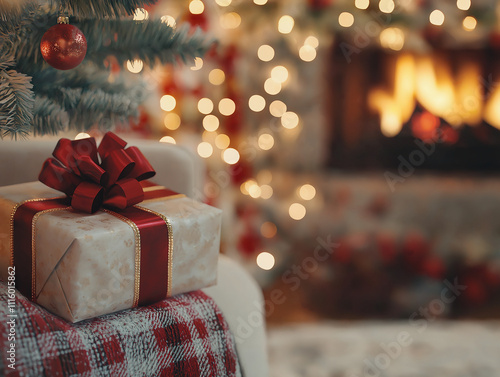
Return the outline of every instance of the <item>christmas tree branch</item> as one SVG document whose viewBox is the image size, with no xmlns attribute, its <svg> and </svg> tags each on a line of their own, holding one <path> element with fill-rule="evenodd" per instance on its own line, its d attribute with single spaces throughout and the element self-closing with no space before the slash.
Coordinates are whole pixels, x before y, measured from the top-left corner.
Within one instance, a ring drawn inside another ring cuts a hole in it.
<svg viewBox="0 0 500 377">
<path fill-rule="evenodd" d="M 78 130 L 87 130 L 94 126 L 97 126 L 102 129 L 111 129 L 115 127 L 117 123 L 127 123 L 129 117 L 138 115 L 138 108 L 139 104 L 135 99 L 131 98 L 130 93 L 117 93 L 111 94 L 98 89 L 85 91 L 77 89 L 70 89 L 63 92 L 64 102 L 69 107 L 68 112 L 70 116 L 70 128 Z"/>
<path fill-rule="evenodd" d="M 115 18 L 127 15 L 132 15 L 135 11 L 138 8 L 154 4 L 157 0 L 62 0 L 56 1 L 52 0 L 52 3 L 61 4 L 64 11 L 65 11 L 71 16 L 75 16 L 79 18 L 95 18 L 99 19 L 110 18 Z"/>
<path fill-rule="evenodd" d="M 0 21 L 2 28 L 11 25 L 15 26 L 17 24 L 22 20 L 26 13 L 27 8 L 31 8 L 35 4 L 30 0 L 17 0 L 13 1 L 5 0 L 0 0 Z"/>
<path fill-rule="evenodd" d="M 15 8 L 12 13 L 3 14 L 2 6 L 0 5 L 0 17 L 2 18 L 0 21 L 0 56 L 4 57 L 7 55 L 12 57 L 16 45 L 19 39 L 19 33 L 22 28 L 31 23 L 34 19 L 36 11 L 39 9 L 39 5 L 32 1 L 21 1 Z M 0 4 L 4 1 L 5 0 L 0 0 Z M 22 5 L 22 7 L 17 7 Z"/>
<path fill-rule="evenodd" d="M 110 75 L 108 71 L 102 70 L 91 64 L 82 64 L 71 70 L 63 71 L 52 69 L 48 69 L 37 72 L 33 74 L 33 81 L 34 89 L 37 94 L 47 95 L 51 97 L 56 96 L 60 93 L 60 88 L 81 88 L 85 89 L 92 88 L 99 88 L 108 92 L 121 92 L 128 89 L 123 79 L 119 76 L 111 83 L 109 79 Z"/>
<path fill-rule="evenodd" d="M 191 33 L 188 26 L 175 29 L 158 20 L 135 21 L 130 19 L 112 19 L 132 14 L 137 7 L 153 3 L 153 0 L 61 0 L 63 9 L 74 16 L 70 22 L 80 28 L 86 36 L 88 47 L 86 58 L 79 67 L 68 71 L 58 71 L 49 66 L 42 58 L 39 46 L 43 35 L 51 26 L 56 25 L 59 12 L 59 0 L 49 0 L 49 6 L 41 6 L 33 0 L 22 0 L 25 7 L 17 7 L 6 22 L 0 23 L 0 137 L 10 134 L 14 137 L 25 135 L 32 131 L 36 134 L 54 134 L 67 129 L 86 130 L 95 126 L 105 129 L 112 128 L 118 123 L 127 123 L 131 116 L 137 115 L 137 110 L 145 95 L 145 90 L 141 83 L 131 86 L 115 76 L 110 82 L 110 72 L 104 68 L 111 55 L 121 66 L 128 60 L 141 59 L 145 65 L 153 66 L 157 63 L 175 63 L 180 59 L 185 62 L 203 55 L 210 48 L 211 41 L 204 37 L 199 30 Z M 0 0 L 0 16 L 2 11 L 4 0 Z"/>
<path fill-rule="evenodd" d="M 98 41 L 89 45 L 87 58 L 101 65 L 106 56 L 113 55 L 121 63 L 135 59 L 140 59 L 147 65 L 152 66 L 156 63 L 174 63 L 179 57 L 184 62 L 203 56 L 213 41 L 203 36 L 199 29 L 190 34 L 189 25 L 174 29 L 159 20 L 151 20 L 147 22 L 139 22 L 131 20 L 121 20 L 96 23 L 92 21 L 84 21 L 80 23 L 81 29 L 85 35 L 89 36 L 89 40 Z"/>
<path fill-rule="evenodd" d="M 175 29 L 159 20 L 149 20 L 144 22 L 127 19 L 115 20 L 102 20 L 87 19 L 83 20 L 74 20 L 73 24 L 81 29 L 86 37 L 88 48 L 84 62 L 93 62 L 100 66 L 104 65 L 104 60 L 111 55 L 115 56 L 120 64 L 128 60 L 141 59 L 147 65 L 152 66 L 156 63 L 174 63 L 179 58 L 186 62 L 197 57 L 201 57 L 209 48 L 213 40 L 205 38 L 199 30 L 190 34 L 188 25 Z M 29 25 L 24 32 L 25 37 L 16 44 L 14 52 L 17 63 L 17 68 L 21 71 L 31 74 L 49 67 L 44 61 L 39 48 L 33 48 L 33 46 L 39 46 L 42 36 L 49 27 L 56 24 L 57 13 L 54 13 L 49 17 Z"/>
<path fill-rule="evenodd" d="M 47 97 L 43 96 L 36 96 L 34 106 L 33 131 L 34 135 L 56 134 L 61 131 L 68 129 L 69 123 L 69 114 L 61 106 Z"/>
<path fill-rule="evenodd" d="M 33 99 L 32 85 L 30 82 L 31 78 L 14 70 L 0 70 L 0 137 L 2 138 L 8 135 L 13 138 L 24 137 L 31 131 L 31 124 L 33 117 L 32 113 L 34 100 Z"/>
<path fill-rule="evenodd" d="M 102 129 L 112 129 L 119 123 L 128 123 L 130 117 L 135 117 L 138 113 L 138 107 L 143 96 L 130 91 L 112 93 L 108 93 L 100 89 L 66 88 L 62 88 L 58 96 L 50 98 L 42 94 L 36 97 L 34 113 L 34 135 L 55 134 L 64 130 L 84 131 L 96 126 Z"/>
</svg>

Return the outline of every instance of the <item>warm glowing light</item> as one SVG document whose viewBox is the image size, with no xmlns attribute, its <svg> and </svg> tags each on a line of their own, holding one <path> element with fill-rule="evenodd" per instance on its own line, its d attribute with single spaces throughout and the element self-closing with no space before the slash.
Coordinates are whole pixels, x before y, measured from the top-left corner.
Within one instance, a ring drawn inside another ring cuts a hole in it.
<svg viewBox="0 0 500 377">
<path fill-rule="evenodd" d="M 227 148 L 223 153 L 223 160 L 227 163 L 231 165 L 236 163 L 238 162 L 240 158 L 240 154 L 239 153 L 236 149 L 232 148 Z"/>
<path fill-rule="evenodd" d="M 207 142 L 202 142 L 198 145 L 197 150 L 198 154 L 203 158 L 206 158 L 210 157 L 213 153 L 213 148 L 211 144 Z"/>
<path fill-rule="evenodd" d="M 248 192 L 249 192 L 252 186 L 258 186 L 256 181 L 252 179 L 248 180 L 244 183 L 245 190 Z"/>
<path fill-rule="evenodd" d="M 494 127 L 500 130 L 500 89 L 497 85 L 489 97 L 486 104 L 484 114 L 484 120 L 490 124 Z"/>
<path fill-rule="evenodd" d="M 194 71 L 199 70 L 203 67 L 203 59 L 198 57 L 197 56 L 194 60 L 194 64 L 196 64 L 192 67 L 189 68 Z"/>
<path fill-rule="evenodd" d="M 367 9 L 369 6 L 370 1 L 368 0 L 355 0 L 355 7 L 362 10 Z"/>
<path fill-rule="evenodd" d="M 256 257 L 256 262 L 259 267 L 264 270 L 270 270 L 274 267 L 275 263 L 275 259 L 273 255 L 267 252 L 262 252 Z"/>
<path fill-rule="evenodd" d="M 240 189 L 241 193 L 245 195 L 249 195 L 248 191 L 246 187 L 246 182 L 245 182 L 240 185 Z"/>
<path fill-rule="evenodd" d="M 409 120 L 414 111 L 416 103 L 415 98 L 417 89 L 418 73 L 415 60 L 410 54 L 404 54 L 397 57 L 395 68 L 392 70 L 394 77 L 394 87 L 391 92 L 384 89 L 376 89 L 369 94 L 369 99 L 370 107 L 375 110 L 380 114 L 381 122 L 381 130 L 384 135 L 390 137 L 397 135 L 400 131 L 403 124 Z M 425 85 L 431 85 L 427 81 Z"/>
<path fill-rule="evenodd" d="M 160 105 L 161 109 L 165 111 L 169 111 L 173 110 L 176 106 L 176 99 L 171 95 L 165 95 L 161 97 L 160 101 Z"/>
<path fill-rule="evenodd" d="M 271 222 L 265 222 L 261 225 L 260 230 L 260 231 L 263 237 L 268 238 L 273 238 L 277 233 L 277 228 L 275 224 Z"/>
<path fill-rule="evenodd" d="M 455 90 L 455 102 L 459 106 L 455 106 L 456 111 L 452 111 L 452 116 L 442 116 L 453 126 L 457 126 L 464 123 L 471 126 L 479 125 L 482 122 L 484 109 L 483 96 L 483 87 L 480 81 L 482 70 L 480 64 L 467 61 L 462 64 L 458 67 L 457 78 L 457 86 Z"/>
<path fill-rule="evenodd" d="M 215 144 L 217 148 L 222 149 L 226 149 L 230 144 L 230 137 L 224 134 L 219 134 L 215 139 Z"/>
<path fill-rule="evenodd" d="M 471 5 L 471 0 L 457 0 L 457 7 L 458 9 L 466 11 L 470 9 Z"/>
<path fill-rule="evenodd" d="M 179 115 L 173 112 L 169 113 L 167 113 L 164 118 L 164 124 L 167 129 L 172 130 L 176 130 L 180 127 L 181 121 L 181 119 Z"/>
<path fill-rule="evenodd" d="M 213 111 L 214 105 L 212 101 L 208 98 L 201 98 L 198 102 L 198 103 L 197 107 L 199 112 L 203 114 L 209 114 Z"/>
<path fill-rule="evenodd" d="M 303 45 L 299 50 L 299 55 L 300 59 L 306 62 L 310 62 L 314 60 L 316 58 L 317 54 L 316 49 L 313 47 L 309 45 Z"/>
<path fill-rule="evenodd" d="M 261 191 L 261 195 L 259 196 L 263 199 L 267 199 L 266 200 L 271 198 L 273 194 L 273 190 L 271 186 L 266 184 L 260 187 Z"/>
<path fill-rule="evenodd" d="M 429 17 L 429 19 L 430 23 L 434 25 L 439 26 L 443 24 L 445 19 L 445 16 L 443 12 L 437 9 L 433 11 L 432 11 Z"/>
<path fill-rule="evenodd" d="M 132 73 L 138 73 L 142 71 L 143 67 L 143 61 L 139 59 L 137 59 L 132 61 L 130 60 L 127 61 L 127 69 Z"/>
<path fill-rule="evenodd" d="M 264 5 L 269 1 L 267 0 L 253 0 L 253 2 L 257 5 Z"/>
<path fill-rule="evenodd" d="M 390 81 L 393 83 L 392 88 L 376 88 L 369 93 L 369 106 L 380 115 L 382 133 L 389 137 L 399 134 L 403 125 L 407 123 L 414 113 L 417 102 L 428 112 L 441 119 L 453 127 L 458 127 L 464 124 L 472 126 L 480 124 L 484 120 L 491 124 L 492 110 L 488 110 L 489 100 L 483 104 L 483 90 L 481 82 L 481 66 L 476 62 L 463 62 L 457 68 L 452 61 L 445 61 L 437 56 L 415 56 L 408 54 L 400 54 L 395 60 L 395 64 L 391 71 Z"/>
<path fill-rule="evenodd" d="M 302 204 L 298 203 L 294 203 L 290 205 L 289 210 L 289 214 L 292 219 L 297 220 L 301 220 L 306 214 L 306 209 Z"/>
<path fill-rule="evenodd" d="M 468 16 L 464 18 L 463 23 L 463 28 L 467 31 L 471 31 L 475 29 L 477 25 L 477 21 L 474 17 L 470 16 Z"/>
<path fill-rule="evenodd" d="M 304 45 L 314 47 L 312 48 L 316 48 L 315 49 L 319 47 L 319 39 L 314 36 L 310 36 L 308 37 L 307 37 L 304 43 Z"/>
<path fill-rule="evenodd" d="M 412 117 L 411 124 L 411 129 L 413 136 L 425 142 L 433 143 L 433 140 L 437 139 L 439 136 L 437 132 L 441 122 L 439 118 L 432 114 L 426 111 L 416 114 Z"/>
<path fill-rule="evenodd" d="M 274 57 L 275 53 L 274 49 L 270 46 L 268 45 L 261 45 L 258 50 L 257 54 L 258 54 L 259 59 L 265 62 L 271 61 Z"/>
<path fill-rule="evenodd" d="M 262 192 L 261 188 L 256 184 L 252 185 L 251 185 L 248 190 L 249 196 L 250 196 L 255 199 L 260 197 Z"/>
<path fill-rule="evenodd" d="M 316 191 L 315 187 L 309 184 L 305 184 L 301 186 L 298 191 L 299 192 L 299 196 L 304 200 L 311 200 L 315 197 L 316 193 Z"/>
<path fill-rule="evenodd" d="M 275 100 L 270 104 L 269 109 L 270 112 L 272 116 L 280 118 L 287 111 L 287 107 L 285 103 L 279 100 Z"/>
<path fill-rule="evenodd" d="M 274 139 L 272 135 L 267 133 L 264 133 L 260 135 L 258 139 L 258 146 L 263 150 L 270 150 L 274 145 Z"/>
<path fill-rule="evenodd" d="M 234 12 L 231 12 L 223 14 L 220 17 L 220 24 L 222 28 L 227 29 L 235 29 L 239 27 L 241 23 L 241 17 L 238 13 Z"/>
<path fill-rule="evenodd" d="M 394 27 L 384 29 L 379 36 L 382 47 L 391 49 L 397 51 L 401 50 L 403 48 L 405 41 L 405 37 L 404 33 L 401 29 Z"/>
<path fill-rule="evenodd" d="M 392 137 L 397 135 L 400 131 L 402 127 L 402 123 L 398 114 L 393 112 L 385 111 L 381 115 L 381 130 L 383 134 L 387 137 Z"/>
<path fill-rule="evenodd" d="M 278 82 L 271 78 L 269 78 L 265 81 L 264 85 L 264 89 L 266 92 L 267 93 L 271 95 L 275 95 L 279 93 L 281 90 L 281 83 Z"/>
<path fill-rule="evenodd" d="M 289 34 L 292 30 L 294 26 L 294 20 L 291 16 L 287 15 L 283 15 L 279 20 L 278 25 L 278 31 L 283 34 Z"/>
<path fill-rule="evenodd" d="M 417 69 L 416 90 L 416 99 L 421 103 L 424 108 L 439 117 L 443 118 L 452 125 L 459 125 L 461 121 L 456 119 L 455 115 L 455 111 L 449 109 L 463 108 L 461 105 L 455 103 L 455 96 L 453 70 L 451 66 L 439 60 L 430 57 L 426 57 L 419 60 Z M 473 94 L 467 94 L 468 97 Z"/>
<path fill-rule="evenodd" d="M 203 126 L 205 130 L 211 132 L 216 131 L 219 127 L 219 123 L 220 125 L 219 119 L 214 115 L 209 114 L 211 115 L 206 115 L 203 120 Z"/>
<path fill-rule="evenodd" d="M 137 8 L 134 13 L 133 18 L 133 20 L 140 21 L 147 20 L 149 17 L 149 13 L 143 8 Z"/>
<path fill-rule="evenodd" d="M 174 138 L 170 136 L 165 136 L 160 139 L 160 142 L 165 143 L 176 144 L 176 142 Z"/>
<path fill-rule="evenodd" d="M 161 22 L 166 24 L 171 27 L 174 28 L 176 27 L 176 22 L 175 18 L 169 15 L 165 15 L 161 17 Z"/>
<path fill-rule="evenodd" d="M 229 98 L 223 98 L 219 103 L 218 107 L 219 111 L 222 115 L 228 116 L 232 115 L 235 111 L 236 107 L 235 102 Z"/>
<path fill-rule="evenodd" d="M 193 14 L 199 14 L 203 13 L 204 9 L 204 5 L 202 1 L 198 0 L 192 0 L 189 5 L 189 11 Z"/>
<path fill-rule="evenodd" d="M 281 118 L 281 123 L 283 127 L 288 129 L 292 129 L 298 126 L 299 122 L 299 118 L 297 114 L 293 112 L 289 111 L 286 111 Z"/>
<path fill-rule="evenodd" d="M 393 0 L 380 0 L 379 4 L 379 8 L 381 12 L 386 13 L 391 13 L 393 12 L 395 8 L 395 4 Z"/>
<path fill-rule="evenodd" d="M 339 25 L 346 28 L 352 26 L 354 22 L 354 15 L 348 12 L 341 12 L 338 18 Z"/>
<path fill-rule="evenodd" d="M 225 72 L 220 69 L 213 69 L 209 74 L 209 82 L 214 85 L 221 85 L 225 80 Z"/>
<path fill-rule="evenodd" d="M 231 5 L 232 1 L 233 0 L 215 0 L 215 1 L 219 6 L 223 7 L 227 7 L 227 6 Z"/>
<path fill-rule="evenodd" d="M 74 140 L 78 140 L 88 138 L 92 137 L 87 133 L 79 133 L 75 136 Z"/>
<path fill-rule="evenodd" d="M 280 83 L 283 83 L 288 79 L 289 73 L 286 67 L 282 66 L 275 66 L 271 71 L 271 78 L 276 81 Z"/>
<path fill-rule="evenodd" d="M 256 112 L 260 112 L 261 111 L 265 108 L 266 104 L 265 98 L 259 95 L 252 95 L 249 100 L 249 107 L 252 111 Z"/>
<path fill-rule="evenodd" d="M 263 184 L 269 184 L 272 180 L 272 174 L 269 170 L 265 169 L 264 169 L 260 171 L 259 172 L 257 175 L 257 180 Z"/>
</svg>

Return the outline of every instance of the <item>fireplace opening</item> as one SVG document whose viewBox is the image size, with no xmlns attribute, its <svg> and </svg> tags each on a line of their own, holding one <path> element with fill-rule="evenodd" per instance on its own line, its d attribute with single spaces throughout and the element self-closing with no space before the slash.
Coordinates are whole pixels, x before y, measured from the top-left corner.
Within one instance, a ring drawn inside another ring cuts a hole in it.
<svg viewBox="0 0 500 377">
<path fill-rule="evenodd" d="M 419 163 L 419 168 L 424 170 L 478 172 L 497 172 L 500 168 L 500 51 L 491 48 L 471 49 L 436 49 L 427 53 L 401 52 L 395 53 L 371 47 L 346 57 L 338 42 L 333 46 L 328 68 L 329 78 L 328 108 L 331 130 L 329 166 L 347 170 L 394 169 L 415 150 L 422 150 L 426 157 Z"/>
</svg>

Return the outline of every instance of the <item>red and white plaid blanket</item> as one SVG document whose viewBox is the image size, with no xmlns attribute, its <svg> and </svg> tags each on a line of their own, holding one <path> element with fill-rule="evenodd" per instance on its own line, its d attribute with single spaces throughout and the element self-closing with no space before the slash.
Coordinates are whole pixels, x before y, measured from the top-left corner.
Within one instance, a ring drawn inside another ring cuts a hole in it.
<svg viewBox="0 0 500 377">
<path fill-rule="evenodd" d="M 212 299 L 200 291 L 177 296 L 150 306 L 120 312 L 73 324 L 53 315 L 16 292 L 15 305 L 10 305 L 6 284 L 0 283 L 0 361 L 1 375 L 30 377 L 85 376 L 99 377 L 104 376 L 130 377 L 149 376 L 241 376 L 233 338 L 220 310 Z"/>
</svg>

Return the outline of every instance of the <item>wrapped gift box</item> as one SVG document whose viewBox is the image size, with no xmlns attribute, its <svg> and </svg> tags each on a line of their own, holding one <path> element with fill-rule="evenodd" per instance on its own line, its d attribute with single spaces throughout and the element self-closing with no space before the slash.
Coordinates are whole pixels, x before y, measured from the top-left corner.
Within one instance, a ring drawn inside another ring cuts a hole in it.
<svg viewBox="0 0 500 377">
<path fill-rule="evenodd" d="M 137 234 L 129 223 L 115 213 L 102 210 L 93 214 L 87 214 L 69 208 L 40 214 L 32 229 L 35 275 L 35 292 L 33 299 L 50 311 L 69 321 L 74 322 L 133 307 L 137 301 Z M 171 224 L 171 253 L 169 277 L 170 282 L 169 296 L 198 289 L 215 284 L 220 240 L 221 211 L 217 209 L 181 195 L 174 195 L 141 202 L 140 207 L 165 216 Z M 38 182 L 0 187 L 0 279 L 7 281 L 11 255 L 11 217 L 17 204 L 33 198 L 50 198 L 61 197 L 61 193 Z M 155 237 L 169 237 L 169 235 L 159 232 Z M 151 279 L 146 272 L 139 279 Z M 18 270 L 15 278 L 19 278 Z"/>
</svg>

